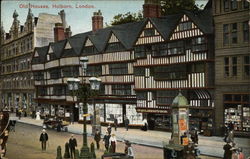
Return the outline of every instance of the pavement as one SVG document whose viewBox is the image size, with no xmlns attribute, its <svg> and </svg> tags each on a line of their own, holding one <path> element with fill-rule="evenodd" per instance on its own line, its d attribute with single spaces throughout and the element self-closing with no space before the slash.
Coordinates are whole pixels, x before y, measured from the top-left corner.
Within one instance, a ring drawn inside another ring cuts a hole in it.
<svg viewBox="0 0 250 159">
<path fill-rule="evenodd" d="M 161 148 L 163 147 L 163 142 L 166 143 L 169 141 L 171 134 L 170 132 L 157 131 L 151 130 L 146 131 L 142 131 L 139 129 L 129 129 L 128 131 L 123 127 L 118 127 L 116 132 L 113 127 L 112 130 L 112 134 L 113 132 L 116 136 L 118 141 L 122 141 L 127 140 L 135 144 L 152 147 Z M 225 144 L 224 140 L 223 142 L 223 137 L 212 136 L 210 137 L 199 135 L 199 143 L 198 147 L 201 152 L 202 155 L 223 158 L 223 156 L 224 152 L 223 147 Z M 235 137 L 234 140 L 236 144 L 236 147 L 241 147 L 246 157 L 250 157 L 250 139 L 248 138 L 243 138 Z M 17 122 L 29 124 L 38 126 L 42 127 L 43 125 L 43 120 L 37 120 L 27 117 L 22 117 L 21 120 L 17 120 Z M 81 124 L 75 123 L 68 126 L 68 131 L 75 134 L 82 134 L 83 132 L 83 125 Z M 91 136 L 92 127 L 88 123 L 87 128 L 88 137 L 89 136 Z M 107 128 L 106 126 L 102 126 L 102 134 L 106 133 Z"/>
</svg>

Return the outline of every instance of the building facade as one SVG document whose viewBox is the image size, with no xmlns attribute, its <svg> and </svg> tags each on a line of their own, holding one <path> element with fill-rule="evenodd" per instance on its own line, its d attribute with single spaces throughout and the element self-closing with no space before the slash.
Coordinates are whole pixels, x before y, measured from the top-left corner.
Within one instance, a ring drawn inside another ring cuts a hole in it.
<svg viewBox="0 0 250 159">
<path fill-rule="evenodd" d="M 215 110 L 216 127 L 218 131 L 222 125 L 226 125 L 230 122 L 234 123 L 236 133 L 246 134 L 249 135 L 250 131 L 250 56 L 249 33 L 249 2 L 246 0 L 239 1 L 233 0 L 219 0 L 213 2 L 213 11 L 215 30 L 215 70 L 216 68 L 215 80 L 216 92 L 215 97 L 216 112 Z"/>
<path fill-rule="evenodd" d="M 144 5 L 144 8 L 154 8 L 155 14 L 146 11 L 144 14 L 145 19 L 143 21 L 118 25 L 106 28 L 98 27 L 100 28 L 93 27 L 93 31 L 75 35 L 67 39 L 52 43 L 47 46 L 35 49 L 32 62 L 32 69 L 34 73 L 35 85 L 37 93 L 36 102 L 43 104 L 47 114 L 53 116 L 57 115 L 64 117 L 69 117 L 73 112 L 76 121 L 81 117 L 81 108 L 75 106 L 76 101 L 74 101 L 67 88 L 67 79 L 70 77 L 78 77 L 82 82 L 85 78 L 88 84 L 89 77 L 96 76 L 102 79 L 102 83 L 100 96 L 96 100 L 97 105 L 100 109 L 102 122 L 113 122 L 113 118 L 117 118 L 119 123 L 123 123 L 125 116 L 129 118 L 131 124 L 137 125 L 142 123 L 143 118 L 147 118 L 151 129 L 171 129 L 171 109 L 170 105 L 180 89 L 190 102 L 190 122 L 192 126 L 204 131 L 211 131 L 214 121 L 214 53 L 212 15 L 212 11 L 208 8 L 198 13 L 184 12 L 176 15 L 172 15 L 164 17 L 159 17 L 159 6 L 153 4 L 153 6 L 148 5 Z M 89 58 L 87 74 L 83 74 L 79 60 L 81 56 Z M 103 18 L 95 18 L 95 16 L 102 16 L 100 12 L 94 14 L 92 20 Z M 93 107 L 91 102 L 89 102 L 89 113 L 92 113 Z M 93 26 L 97 26 L 94 21 L 92 21 Z"/>
<path fill-rule="evenodd" d="M 64 21 L 65 24 L 65 14 L 63 10 L 57 15 L 53 15 L 42 13 L 38 17 L 34 17 L 30 9 L 29 8 L 25 24 L 21 25 L 18 19 L 18 13 L 15 11 L 13 14 L 13 22 L 11 27 L 9 33 L 5 33 L 3 28 L 1 26 L 1 44 L 0 48 L 1 64 L 1 74 L 0 78 L 1 84 L 0 88 L 1 92 L 0 106 L 5 107 L 7 106 L 9 110 L 22 109 L 29 111 L 34 110 L 34 103 L 33 98 L 35 97 L 35 93 L 33 75 L 31 71 L 31 58 L 35 47 L 47 45 L 54 40 L 53 32 L 53 28 L 56 22 L 62 23 Z"/>
</svg>

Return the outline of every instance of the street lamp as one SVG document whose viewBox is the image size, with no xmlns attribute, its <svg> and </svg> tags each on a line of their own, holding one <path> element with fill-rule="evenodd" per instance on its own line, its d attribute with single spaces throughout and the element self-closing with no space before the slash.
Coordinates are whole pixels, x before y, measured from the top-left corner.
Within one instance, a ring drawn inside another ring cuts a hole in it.
<svg viewBox="0 0 250 159">
<path fill-rule="evenodd" d="M 99 107 L 96 111 L 95 100 L 93 95 L 93 104 L 94 116 L 92 126 L 92 132 L 93 136 L 96 132 L 97 129 L 101 134 L 100 114 Z M 100 88 L 101 80 L 100 78 L 93 77 L 89 78 L 89 79 L 91 90 L 92 90 L 96 92 L 95 95 L 97 95 L 97 91 L 98 92 Z"/>
<path fill-rule="evenodd" d="M 88 98 L 92 95 L 89 94 L 91 94 L 90 90 L 87 85 L 86 82 L 86 81 L 83 77 L 83 84 L 80 90 L 79 89 L 79 94 L 78 94 L 83 103 L 82 107 L 83 111 L 82 110 L 83 114 L 84 121 L 83 126 L 83 145 L 81 149 L 80 158 L 81 159 L 88 159 L 92 158 L 93 154 L 90 151 L 87 144 L 87 134 L 86 119 L 88 110 L 87 105 Z M 80 63 L 82 66 L 82 71 L 83 75 L 81 76 L 86 76 L 87 67 L 88 59 L 87 57 L 80 57 Z"/>
<path fill-rule="evenodd" d="M 73 104 L 75 100 L 74 99 L 76 95 L 76 91 L 79 89 L 79 85 L 80 81 L 78 78 L 68 78 L 67 81 L 69 91 L 70 91 L 72 92 Z M 73 107 L 71 107 L 70 110 L 71 111 L 70 122 L 74 122 L 72 120 L 74 119 L 73 112 Z"/>
</svg>

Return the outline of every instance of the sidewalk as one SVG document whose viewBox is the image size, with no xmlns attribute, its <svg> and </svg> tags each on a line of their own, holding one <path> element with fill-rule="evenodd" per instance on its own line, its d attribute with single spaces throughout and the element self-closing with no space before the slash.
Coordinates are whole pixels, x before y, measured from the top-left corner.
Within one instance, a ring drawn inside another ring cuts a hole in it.
<svg viewBox="0 0 250 159">
<path fill-rule="evenodd" d="M 170 132 L 154 131 L 150 130 L 146 131 L 142 131 L 138 129 L 129 129 L 127 132 L 124 127 L 117 128 L 115 132 L 113 128 L 111 133 L 115 133 L 119 141 L 124 141 L 124 139 L 128 140 L 133 143 L 142 145 L 155 147 L 162 148 L 163 142 L 168 142 L 170 138 L 171 134 Z M 199 135 L 199 148 L 201 152 L 202 155 L 205 155 L 217 157 L 223 157 L 224 152 L 223 147 L 225 143 L 224 142 L 222 137 L 215 137 L 217 136 L 208 137 Z M 243 148 L 243 151 L 245 155 L 245 157 L 250 157 L 250 139 L 248 138 L 235 138 L 235 142 L 237 147 L 239 147 Z M 22 117 L 20 121 L 19 119 L 17 122 L 35 125 L 40 126 L 42 127 L 43 123 L 43 120 L 38 120 L 32 119 L 28 117 Z M 72 133 L 78 134 L 82 134 L 83 130 L 83 125 L 81 124 L 76 123 L 68 126 L 68 131 Z M 87 130 L 89 137 L 91 134 L 92 129 L 90 125 L 87 125 Z M 103 126 L 102 127 L 102 134 L 105 134 L 107 127 Z"/>
</svg>

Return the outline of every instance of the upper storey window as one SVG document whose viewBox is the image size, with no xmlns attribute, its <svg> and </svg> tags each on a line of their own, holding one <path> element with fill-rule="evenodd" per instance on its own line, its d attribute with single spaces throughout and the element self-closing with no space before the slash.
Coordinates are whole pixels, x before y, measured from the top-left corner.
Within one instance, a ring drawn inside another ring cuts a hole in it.
<svg viewBox="0 0 250 159">
<path fill-rule="evenodd" d="M 88 54 L 86 55 L 93 54 L 97 53 L 97 49 L 93 46 L 86 46 L 88 47 L 84 47 L 83 52 L 83 54 Z"/>
<path fill-rule="evenodd" d="M 230 10 L 231 9 L 233 11 L 238 9 L 238 1 L 236 0 L 223 0 L 224 7 L 224 11 L 226 12 Z"/>
<path fill-rule="evenodd" d="M 150 29 L 145 29 L 144 32 L 144 36 L 146 37 L 150 36 L 154 36 L 155 34 L 155 29 L 153 28 L 148 28 Z"/>
<path fill-rule="evenodd" d="M 124 49 L 123 45 L 119 42 L 115 42 L 117 43 L 109 43 L 106 49 L 106 52 L 115 52 L 124 50 Z"/>
<path fill-rule="evenodd" d="M 192 22 L 188 21 L 186 22 L 180 23 L 179 26 L 179 31 L 189 30 L 192 29 Z"/>
</svg>

